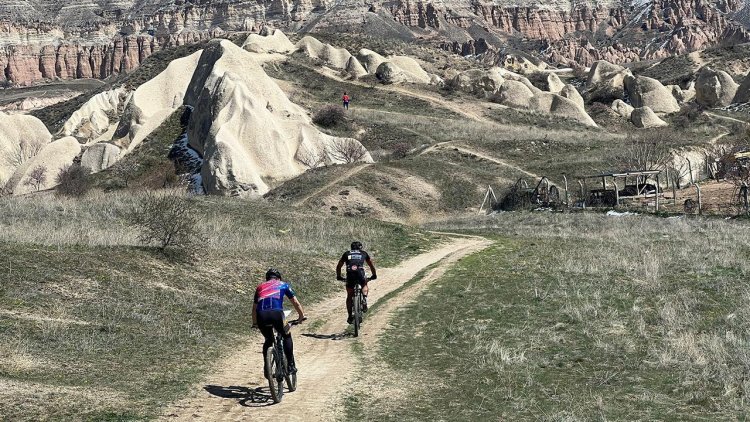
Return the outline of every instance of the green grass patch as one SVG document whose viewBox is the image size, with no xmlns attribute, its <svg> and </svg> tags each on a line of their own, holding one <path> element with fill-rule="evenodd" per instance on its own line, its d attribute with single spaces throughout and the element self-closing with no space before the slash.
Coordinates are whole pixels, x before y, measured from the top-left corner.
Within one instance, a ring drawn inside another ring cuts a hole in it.
<svg viewBox="0 0 750 422">
<path fill-rule="evenodd" d="M 378 374 L 363 380 L 370 393 L 346 404 L 347 419 L 369 420 L 721 420 L 742 418 L 748 411 L 745 395 L 750 385 L 745 379 L 750 314 L 746 309 L 749 243 L 745 235 L 747 223 L 638 217 L 626 219 L 587 214 L 513 213 L 438 227 L 493 235 L 495 246 L 461 260 L 419 298 L 392 318 L 392 327 L 382 337 L 375 358 L 363 368 L 362 374 Z"/>
</svg>

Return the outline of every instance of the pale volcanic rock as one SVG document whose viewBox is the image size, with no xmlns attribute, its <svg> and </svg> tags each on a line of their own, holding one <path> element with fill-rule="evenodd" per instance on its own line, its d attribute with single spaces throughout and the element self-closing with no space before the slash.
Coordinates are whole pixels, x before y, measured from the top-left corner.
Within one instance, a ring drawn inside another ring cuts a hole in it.
<svg viewBox="0 0 750 422">
<path fill-rule="evenodd" d="M 491 101 L 515 108 L 529 108 L 531 104 L 531 100 L 534 96 L 534 93 L 526 85 L 521 82 L 513 80 L 505 80 L 505 81 L 497 92 L 492 96 Z"/>
<path fill-rule="evenodd" d="M 267 192 L 273 184 L 296 176 L 307 170 L 298 158 L 305 153 L 324 154 L 328 164 L 341 162 L 331 151 L 341 142 L 359 143 L 352 139 L 336 138 L 322 133 L 313 126 L 305 110 L 290 102 L 282 90 L 263 70 L 249 53 L 228 41 L 210 44 L 202 53 L 185 98 L 186 104 L 193 107 L 187 134 L 190 144 L 203 158 L 201 175 L 206 193 L 257 197 Z M 362 159 L 371 163 L 372 159 L 367 152 Z"/>
<path fill-rule="evenodd" d="M 373 51 L 366 49 L 361 49 L 358 54 L 358 58 L 360 62 L 367 71 L 368 73 L 373 75 L 377 72 L 377 68 L 386 60 L 383 56 Z"/>
<path fill-rule="evenodd" d="M 612 102 L 611 108 L 618 114 L 624 118 L 630 119 L 633 111 L 634 107 L 626 103 L 622 99 L 617 99 Z"/>
<path fill-rule="evenodd" d="M 641 128 L 647 128 L 662 127 L 669 125 L 661 119 L 655 112 L 648 107 L 642 107 L 640 108 L 635 108 L 631 114 L 630 120 L 636 127 Z"/>
<path fill-rule="evenodd" d="M 679 102 L 677 103 L 683 104 L 692 101 L 695 97 L 696 93 L 694 83 L 691 82 L 690 87 L 686 89 L 682 89 L 679 85 L 667 85 L 666 88 L 671 92 L 673 97 Z"/>
<path fill-rule="evenodd" d="M 295 46 L 298 51 L 309 57 L 318 59 L 327 65 L 337 69 L 346 69 L 349 59 L 353 56 L 344 48 L 337 48 L 329 44 L 325 44 L 310 36 L 305 36 Z"/>
<path fill-rule="evenodd" d="M 122 87 L 100 93 L 92 97 L 77 110 L 72 115 L 63 125 L 62 132 L 63 136 L 73 136 L 87 142 L 95 139 L 106 132 L 117 121 L 110 121 L 110 117 L 118 116 L 121 109 L 126 101 L 128 92 L 125 88 Z"/>
<path fill-rule="evenodd" d="M 112 143 L 124 150 L 123 154 L 130 151 L 137 146 L 151 133 L 157 128 L 174 112 L 183 105 L 185 94 L 188 88 L 202 51 L 198 51 L 189 56 L 174 60 L 168 65 L 166 69 L 154 78 L 138 87 L 126 105 L 117 129 L 112 139 Z"/>
<path fill-rule="evenodd" d="M 39 153 L 18 168 L 6 186 L 15 195 L 20 195 L 33 192 L 37 189 L 27 183 L 29 176 L 36 168 L 41 167 L 46 170 L 46 177 L 44 183 L 41 184 L 40 189 L 45 190 L 56 186 L 56 177 L 62 169 L 72 164 L 74 160 L 81 153 L 81 146 L 75 138 L 71 137 L 66 137 L 44 145 Z"/>
<path fill-rule="evenodd" d="M 560 90 L 559 95 L 570 100 L 577 105 L 580 109 L 585 110 L 585 102 L 583 98 L 576 88 L 572 84 L 567 84 Z"/>
<path fill-rule="evenodd" d="M 726 106 L 732 103 L 738 90 L 739 86 L 730 75 L 723 71 L 717 71 L 707 66 L 705 66 L 699 70 L 695 84 L 696 90 L 696 102 L 701 105 L 707 107 L 721 107 Z"/>
<path fill-rule="evenodd" d="M 738 88 L 734 100 L 733 98 L 733 103 L 746 103 L 750 102 L 750 73 L 747 74 L 741 84 Z"/>
<path fill-rule="evenodd" d="M 357 78 L 368 75 L 367 71 L 359 61 L 356 57 L 352 56 L 347 63 L 346 69 L 345 69 L 348 74 L 355 78 Z"/>
<path fill-rule="evenodd" d="M 595 127 L 597 126 L 593 119 L 587 114 L 584 108 L 573 101 L 560 95 L 547 92 L 539 92 L 530 99 L 529 105 L 531 109 L 543 113 L 566 118 L 574 120 L 586 126 Z"/>
<path fill-rule="evenodd" d="M 295 50 L 295 46 L 282 31 L 277 29 L 263 28 L 265 29 L 258 34 L 250 34 L 241 47 L 247 51 L 257 53 L 280 53 L 284 54 L 289 53 Z"/>
<path fill-rule="evenodd" d="M 27 115 L 10 115 L 0 112 L 0 185 L 4 182 L 8 180 L 15 171 L 19 163 L 11 157 L 17 156 L 16 152 L 20 150 L 26 158 L 31 155 L 52 140 L 52 136 L 42 121 L 35 117 Z"/>
<path fill-rule="evenodd" d="M 605 61 L 598 61 L 593 64 L 590 70 L 586 86 L 587 86 L 586 97 L 589 102 L 600 101 L 610 101 L 614 99 L 620 99 L 624 98 L 625 90 L 625 79 L 632 76 L 630 70 L 624 68 Z"/>
<path fill-rule="evenodd" d="M 397 84 L 409 82 L 408 77 L 404 71 L 393 63 L 391 62 L 382 62 L 378 67 L 375 74 L 379 80 L 385 84 Z"/>
<path fill-rule="evenodd" d="M 475 69 L 462 72 L 452 78 L 449 82 L 449 86 L 453 89 L 459 90 L 484 97 L 488 97 L 497 92 L 503 84 L 505 80 L 496 69 L 487 70 Z"/>
<path fill-rule="evenodd" d="M 559 93 L 564 89 L 565 85 L 555 73 L 548 73 L 546 80 L 546 84 L 549 92 L 555 93 Z"/>
<path fill-rule="evenodd" d="M 628 75 L 624 80 L 626 88 L 630 98 L 631 103 L 635 108 L 646 107 L 650 108 L 654 113 L 673 113 L 680 110 L 679 104 L 672 94 L 672 91 L 668 89 L 657 80 L 655 79 L 643 76 L 632 76 Z"/>
<path fill-rule="evenodd" d="M 101 142 L 90 146 L 84 152 L 81 159 L 81 165 L 90 169 L 94 174 L 108 168 L 117 162 L 120 157 L 122 150 L 113 144 Z"/>
</svg>

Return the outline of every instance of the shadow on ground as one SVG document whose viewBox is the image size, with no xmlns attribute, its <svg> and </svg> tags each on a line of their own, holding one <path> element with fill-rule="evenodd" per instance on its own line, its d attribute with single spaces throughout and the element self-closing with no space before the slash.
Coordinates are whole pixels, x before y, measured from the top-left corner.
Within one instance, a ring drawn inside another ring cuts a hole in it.
<svg viewBox="0 0 750 422">
<path fill-rule="evenodd" d="M 239 404 L 246 407 L 261 407 L 268 406 L 273 404 L 273 400 L 270 394 L 268 387 L 262 387 L 252 388 L 240 386 L 225 386 L 208 385 L 203 388 L 210 394 L 218 397 L 230 399 L 238 399 Z"/>
<path fill-rule="evenodd" d="M 346 338 L 353 337 L 353 334 L 350 332 L 344 332 L 340 333 L 328 334 L 306 333 L 303 333 L 302 336 L 318 339 L 333 340 L 338 340 Z"/>
</svg>

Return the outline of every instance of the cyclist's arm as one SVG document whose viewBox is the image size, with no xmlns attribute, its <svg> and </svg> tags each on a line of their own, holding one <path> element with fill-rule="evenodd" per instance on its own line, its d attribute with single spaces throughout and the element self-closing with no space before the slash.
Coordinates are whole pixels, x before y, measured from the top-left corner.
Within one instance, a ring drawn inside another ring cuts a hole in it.
<svg viewBox="0 0 750 422">
<path fill-rule="evenodd" d="M 372 279 L 376 279 L 377 278 L 376 274 L 376 270 L 374 265 L 370 257 L 368 256 L 366 260 L 366 262 L 368 265 L 370 269 L 371 273 L 371 277 Z"/>
<path fill-rule="evenodd" d="M 254 302 L 253 304 L 252 311 L 252 324 L 253 326 L 257 326 L 257 303 Z"/>
<path fill-rule="evenodd" d="M 336 268 L 337 278 L 338 279 L 342 279 L 341 270 L 345 263 L 345 259 L 342 257 L 338 263 Z"/>
<path fill-rule="evenodd" d="M 290 300 L 296 311 L 298 315 L 298 319 L 301 320 L 305 318 L 304 311 L 301 304 L 297 298 L 296 296 L 290 299 Z"/>
</svg>

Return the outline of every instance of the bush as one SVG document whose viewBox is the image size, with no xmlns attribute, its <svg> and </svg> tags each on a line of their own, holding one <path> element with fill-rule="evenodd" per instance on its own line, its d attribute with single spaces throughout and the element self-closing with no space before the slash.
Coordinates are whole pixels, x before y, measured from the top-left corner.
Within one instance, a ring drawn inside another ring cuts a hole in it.
<svg viewBox="0 0 750 422">
<path fill-rule="evenodd" d="M 162 251 L 169 247 L 185 248 L 196 243 L 198 236 L 196 210 L 194 202 L 185 193 L 178 191 L 165 191 L 159 192 L 147 191 L 131 216 L 131 222 L 140 229 L 139 241 L 146 245 L 157 244 Z"/>
<path fill-rule="evenodd" d="M 90 190 L 92 183 L 90 169 L 76 164 L 72 164 L 61 169 L 56 177 L 57 186 L 56 191 L 62 195 L 72 197 L 83 197 Z"/>
<path fill-rule="evenodd" d="M 393 145 L 392 150 L 392 157 L 396 159 L 400 159 L 404 158 L 408 154 L 411 149 L 409 144 L 404 142 L 400 142 Z"/>
<path fill-rule="evenodd" d="M 346 124 L 346 113 L 342 106 L 334 105 L 327 105 L 317 111 L 313 117 L 313 122 L 323 127 L 329 128 Z"/>
</svg>

